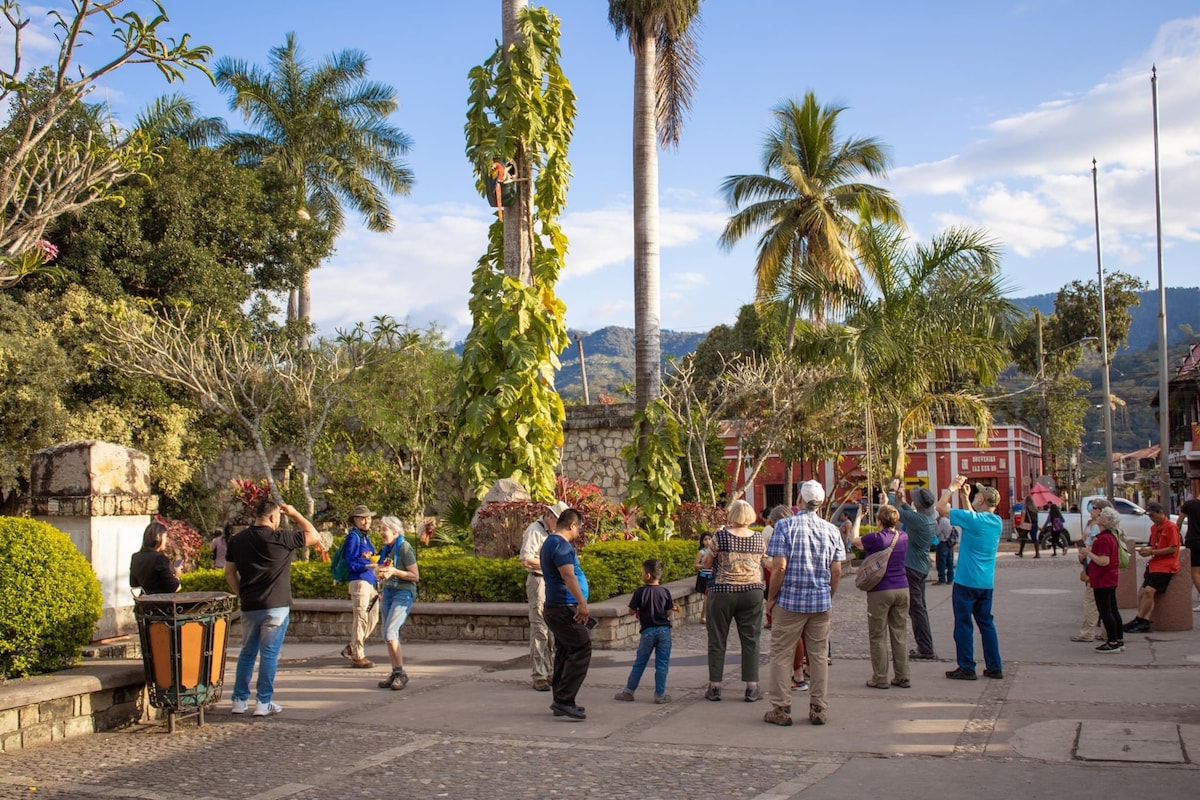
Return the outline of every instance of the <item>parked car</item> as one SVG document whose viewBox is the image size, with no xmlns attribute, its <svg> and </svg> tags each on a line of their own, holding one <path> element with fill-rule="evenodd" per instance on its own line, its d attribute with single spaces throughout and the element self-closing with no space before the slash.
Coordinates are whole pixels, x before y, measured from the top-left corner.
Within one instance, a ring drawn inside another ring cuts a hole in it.
<svg viewBox="0 0 1200 800">
<path fill-rule="evenodd" d="M 1147 544 L 1153 523 L 1145 509 L 1132 501 L 1122 498 L 1112 500 L 1114 508 L 1121 514 L 1121 529 L 1127 540 L 1138 545 Z M 1063 512 L 1065 526 L 1071 537 L 1072 542 L 1076 544 L 1082 536 L 1084 528 L 1089 517 L 1091 502 L 1097 499 L 1103 499 L 1103 494 L 1084 497 L 1080 505 L 1081 512 Z M 1181 534 L 1186 530 L 1186 520 Z"/>
</svg>

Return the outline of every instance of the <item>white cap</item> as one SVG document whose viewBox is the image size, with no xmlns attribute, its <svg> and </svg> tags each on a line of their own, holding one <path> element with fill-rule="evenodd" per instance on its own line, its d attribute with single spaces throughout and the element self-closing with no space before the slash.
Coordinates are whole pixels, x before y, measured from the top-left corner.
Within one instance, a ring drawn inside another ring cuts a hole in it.
<svg viewBox="0 0 1200 800">
<path fill-rule="evenodd" d="M 826 495 L 823 486 L 818 482 L 814 480 L 809 480 L 801 484 L 800 489 L 800 495 L 806 504 L 819 504 L 824 502 Z"/>
</svg>

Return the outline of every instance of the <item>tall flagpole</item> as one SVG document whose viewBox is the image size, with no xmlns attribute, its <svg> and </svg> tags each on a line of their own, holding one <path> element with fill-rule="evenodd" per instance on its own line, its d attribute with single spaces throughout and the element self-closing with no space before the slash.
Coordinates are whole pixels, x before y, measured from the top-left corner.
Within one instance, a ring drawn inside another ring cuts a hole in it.
<svg viewBox="0 0 1200 800">
<path fill-rule="evenodd" d="M 1113 481 L 1112 416 L 1109 360 L 1106 317 L 1105 284 L 1101 253 L 1100 220 L 1098 206 L 1097 162 L 1094 157 L 1092 169 L 1097 262 L 1100 323 L 1100 343 L 1103 366 L 1103 402 L 1103 416 L 1105 428 L 1105 474 L 1106 496 L 1110 501 L 1115 499 Z"/>
<path fill-rule="evenodd" d="M 1156 229 L 1158 290 L 1159 298 L 1158 330 L 1159 336 L 1159 422 L 1160 444 L 1159 469 L 1159 498 L 1168 514 L 1173 508 L 1168 457 L 1170 439 L 1167 321 L 1163 260 L 1161 182 L 1159 144 L 1159 117 L 1156 67 L 1152 67 L 1151 86 L 1152 92 Z"/>
</svg>

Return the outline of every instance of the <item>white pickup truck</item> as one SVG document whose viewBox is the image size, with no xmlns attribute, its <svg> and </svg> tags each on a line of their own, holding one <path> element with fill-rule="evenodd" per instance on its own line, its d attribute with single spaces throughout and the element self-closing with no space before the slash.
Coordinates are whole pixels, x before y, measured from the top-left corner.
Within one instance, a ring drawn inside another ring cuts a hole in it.
<svg viewBox="0 0 1200 800">
<path fill-rule="evenodd" d="M 1122 498 L 1118 498 L 1113 501 L 1114 508 L 1121 514 L 1122 530 L 1127 540 L 1139 545 L 1148 543 L 1152 521 L 1145 509 L 1133 502 Z M 1070 535 L 1073 544 L 1077 543 L 1083 534 L 1084 527 L 1090 516 L 1088 510 L 1093 500 L 1102 499 L 1103 495 L 1084 496 L 1080 504 L 1082 511 L 1077 513 L 1063 512 L 1065 526 Z M 1045 525 L 1045 511 L 1039 513 L 1039 523 Z"/>
</svg>

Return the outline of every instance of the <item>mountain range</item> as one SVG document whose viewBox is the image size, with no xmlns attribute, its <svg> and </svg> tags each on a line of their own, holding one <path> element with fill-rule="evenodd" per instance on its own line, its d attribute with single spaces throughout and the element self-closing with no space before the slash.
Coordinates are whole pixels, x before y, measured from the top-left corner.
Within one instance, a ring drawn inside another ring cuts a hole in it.
<svg viewBox="0 0 1200 800">
<path fill-rule="evenodd" d="M 558 391 L 568 400 L 581 400 L 583 396 L 579 349 L 581 341 L 586 364 L 590 398 L 594 403 L 601 393 L 623 398 L 625 388 L 631 388 L 634 378 L 634 337 L 632 328 L 609 326 L 592 332 L 573 329 L 569 331 L 572 345 L 560 355 L 561 368 L 557 380 Z M 1200 288 L 1167 288 L 1166 297 L 1169 344 L 1174 345 L 1193 341 L 1200 333 Z M 1156 291 L 1146 291 L 1139 294 L 1140 304 L 1131 310 L 1132 320 L 1127 347 L 1121 352 L 1135 352 L 1158 346 L 1158 297 Z M 661 346 L 664 360 L 681 357 L 693 351 L 708 333 L 661 330 Z M 1012 299 L 1024 311 L 1036 307 L 1048 316 L 1054 309 L 1055 293 Z M 461 354 L 461 342 L 456 348 Z"/>
</svg>

